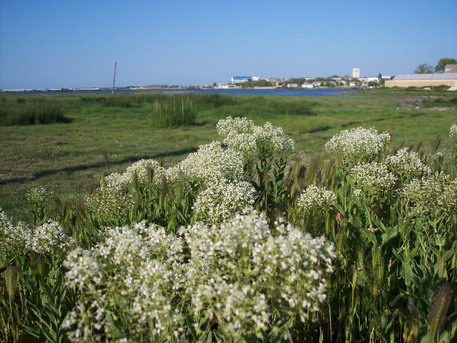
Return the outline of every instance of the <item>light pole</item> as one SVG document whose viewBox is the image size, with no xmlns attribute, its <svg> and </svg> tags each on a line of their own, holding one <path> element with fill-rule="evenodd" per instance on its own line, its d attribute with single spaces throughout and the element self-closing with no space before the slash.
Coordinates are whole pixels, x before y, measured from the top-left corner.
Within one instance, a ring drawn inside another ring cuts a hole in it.
<svg viewBox="0 0 457 343">
<path fill-rule="evenodd" d="M 115 90 L 115 86 L 116 72 L 117 62 L 115 62 L 114 67 L 113 83 L 112 90 L 112 94 L 114 94 Z"/>
</svg>

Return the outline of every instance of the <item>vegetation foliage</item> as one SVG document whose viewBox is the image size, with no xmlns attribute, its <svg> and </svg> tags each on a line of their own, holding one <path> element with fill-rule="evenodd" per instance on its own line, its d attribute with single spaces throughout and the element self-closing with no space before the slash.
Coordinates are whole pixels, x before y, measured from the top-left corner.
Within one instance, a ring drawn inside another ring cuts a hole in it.
<svg viewBox="0 0 457 343">
<path fill-rule="evenodd" d="M 71 122 L 69 118 L 65 117 L 63 108 L 57 104 L 41 101 L 38 99 L 29 99 L 19 98 L 10 100 L 5 97 L 0 99 L 0 126 L 29 125 L 60 123 L 66 123 Z"/>
<path fill-rule="evenodd" d="M 30 222 L 19 222 L 0 211 L 0 300 L 3 310 L 0 315 L 0 329 L 6 341 L 139 342 L 297 342 L 301 341 L 340 342 L 374 341 L 385 342 L 447 342 L 457 338 L 457 166 L 437 152 L 420 154 L 408 148 L 389 151 L 391 139 L 389 133 L 361 127 L 336 133 L 325 145 L 323 153 L 310 164 L 292 156 L 296 144 L 282 129 L 269 123 L 260 126 L 245 118 L 227 117 L 216 124 L 219 140 L 202 146 L 179 163 L 167 168 L 150 159 L 136 162 L 123 171 L 101 177 L 96 188 L 80 202 L 48 206 L 46 190 L 39 188 L 28 191 Z M 447 135 L 457 162 L 457 127 L 455 123 Z"/>
</svg>

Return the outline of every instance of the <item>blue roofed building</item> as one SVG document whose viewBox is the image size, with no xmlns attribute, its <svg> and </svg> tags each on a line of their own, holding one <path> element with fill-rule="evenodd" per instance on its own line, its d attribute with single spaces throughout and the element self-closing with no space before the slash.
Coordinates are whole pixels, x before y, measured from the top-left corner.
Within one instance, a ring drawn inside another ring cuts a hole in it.
<svg viewBox="0 0 457 343">
<path fill-rule="evenodd" d="M 231 82 L 234 84 L 241 83 L 252 80 L 253 77 L 251 76 L 232 76 L 231 78 Z"/>
</svg>

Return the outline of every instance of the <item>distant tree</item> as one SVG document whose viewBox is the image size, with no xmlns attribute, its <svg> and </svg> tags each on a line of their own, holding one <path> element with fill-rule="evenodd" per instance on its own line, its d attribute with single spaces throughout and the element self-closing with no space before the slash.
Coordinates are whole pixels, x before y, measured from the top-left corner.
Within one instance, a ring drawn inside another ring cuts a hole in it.
<svg viewBox="0 0 457 343">
<path fill-rule="evenodd" d="M 457 60 L 453 58 L 443 58 L 439 60 L 435 68 L 435 72 L 439 72 L 441 73 L 445 71 L 445 68 L 446 64 L 457 64 Z"/>
<path fill-rule="evenodd" d="M 241 82 L 241 87 L 244 88 L 263 87 L 270 87 L 274 85 L 270 82 L 266 80 L 259 80 L 257 81 L 249 80 L 242 83 Z"/>
<path fill-rule="evenodd" d="M 383 78 L 381 73 L 379 73 L 378 76 L 378 83 L 380 86 L 384 86 L 385 82 L 385 80 Z"/>
<path fill-rule="evenodd" d="M 414 73 L 419 74 L 424 74 L 433 73 L 433 68 L 430 64 L 426 64 L 425 62 L 425 64 L 421 64 L 415 69 Z"/>
<path fill-rule="evenodd" d="M 306 78 L 291 78 L 286 81 L 286 82 L 290 84 L 290 83 L 294 83 L 301 84 L 306 82 Z"/>
</svg>

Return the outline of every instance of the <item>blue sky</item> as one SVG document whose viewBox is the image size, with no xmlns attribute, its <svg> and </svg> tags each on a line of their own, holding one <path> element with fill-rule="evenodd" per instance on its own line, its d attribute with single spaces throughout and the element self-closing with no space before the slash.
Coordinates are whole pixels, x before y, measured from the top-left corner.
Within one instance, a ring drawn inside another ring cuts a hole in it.
<svg viewBox="0 0 457 343">
<path fill-rule="evenodd" d="M 0 0 L 0 88 L 50 88 L 95 86 L 102 87 L 111 85 L 114 62 L 118 61 L 117 86 L 157 84 L 202 85 L 229 81 L 232 75 L 254 75 L 264 77 L 310 77 L 351 74 L 352 67 L 359 67 L 363 76 L 391 75 L 413 72 L 417 65 L 425 63 L 435 66 L 439 59 L 445 57 L 457 58 L 457 0 L 312 0 L 244 1 L 154 0 L 146 1 L 86 0 Z"/>
</svg>

